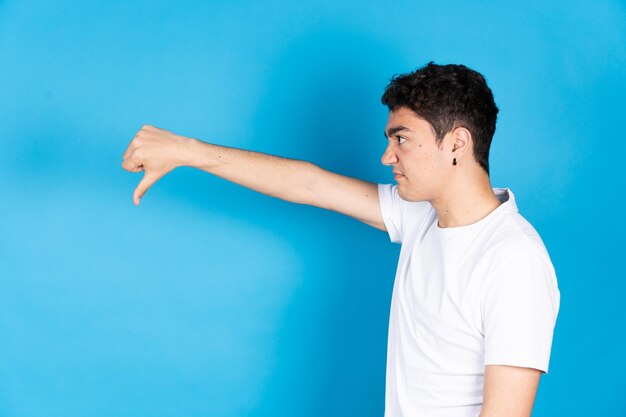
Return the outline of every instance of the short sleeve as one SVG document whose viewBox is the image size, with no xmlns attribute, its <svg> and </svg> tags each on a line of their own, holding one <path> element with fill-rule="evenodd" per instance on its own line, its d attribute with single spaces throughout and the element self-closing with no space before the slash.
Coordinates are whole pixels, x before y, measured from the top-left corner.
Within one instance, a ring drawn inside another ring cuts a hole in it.
<svg viewBox="0 0 626 417">
<path fill-rule="evenodd" d="M 432 217 L 433 210 L 431 204 L 426 201 L 407 201 L 401 198 L 396 185 L 390 184 L 378 184 L 379 205 L 384 223 L 392 243 L 402 243 L 406 235 L 412 231 L 416 231 L 425 220 Z"/>
<path fill-rule="evenodd" d="M 551 350 L 554 329 L 560 305 L 560 294 L 553 266 L 547 254 L 527 244 L 525 248 L 509 252 L 502 260 L 495 260 L 493 274 L 489 273 L 488 280 L 482 302 L 482 313 L 485 341 L 484 364 L 506 365 L 536 368 L 547 374 Z"/>
<path fill-rule="evenodd" d="M 380 207 L 383 220 L 392 243 L 401 243 L 403 235 L 402 232 L 402 222 L 404 207 L 397 190 L 397 185 L 387 184 L 378 184 L 378 191 Z"/>
</svg>

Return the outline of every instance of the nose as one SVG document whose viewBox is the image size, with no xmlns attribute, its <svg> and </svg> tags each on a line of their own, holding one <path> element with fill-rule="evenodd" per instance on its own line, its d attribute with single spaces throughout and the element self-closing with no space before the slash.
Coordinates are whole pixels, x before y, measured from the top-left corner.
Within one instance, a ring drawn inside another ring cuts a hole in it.
<svg viewBox="0 0 626 417">
<path fill-rule="evenodd" d="M 390 142 L 382 156 L 381 161 L 383 165 L 385 165 L 389 166 L 395 164 L 398 160 L 394 150 L 392 142 L 391 144 Z"/>
</svg>

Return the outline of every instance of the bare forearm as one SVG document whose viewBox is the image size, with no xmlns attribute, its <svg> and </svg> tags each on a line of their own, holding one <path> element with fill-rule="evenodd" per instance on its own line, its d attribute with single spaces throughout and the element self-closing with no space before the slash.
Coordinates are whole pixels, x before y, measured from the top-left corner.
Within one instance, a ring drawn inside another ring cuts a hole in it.
<svg viewBox="0 0 626 417">
<path fill-rule="evenodd" d="M 190 138 L 190 152 L 185 165 L 197 168 L 264 194 L 279 198 L 288 201 L 303 204 L 311 204 L 310 191 L 316 171 L 320 168 L 307 161 L 293 159 L 247 150 L 217 145 Z"/>
<path fill-rule="evenodd" d="M 261 193 L 295 203 L 311 205 L 345 214 L 381 230 L 386 230 L 381 214 L 378 198 L 378 184 L 333 173 L 307 161 L 299 160 L 207 143 L 198 139 L 186 137 L 151 125 L 144 125 L 137 133 L 123 154 L 122 168 L 131 172 L 144 172 L 144 176 L 133 193 L 133 202 L 138 206 L 146 191 L 160 178 L 178 166 L 188 166 L 197 168 Z"/>
</svg>

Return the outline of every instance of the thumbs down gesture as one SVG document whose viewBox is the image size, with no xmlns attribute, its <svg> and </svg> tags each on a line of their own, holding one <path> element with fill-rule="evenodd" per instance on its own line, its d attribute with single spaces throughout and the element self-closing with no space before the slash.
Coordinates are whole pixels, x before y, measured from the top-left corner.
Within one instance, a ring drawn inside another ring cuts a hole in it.
<svg viewBox="0 0 626 417">
<path fill-rule="evenodd" d="M 138 206 L 142 197 L 146 192 L 156 181 L 175 168 L 186 164 L 191 153 L 191 148 L 194 140 L 186 137 L 177 135 L 169 131 L 149 125 L 143 125 L 131 141 L 123 155 L 122 167 L 126 170 L 132 172 L 144 171 L 144 175 L 134 192 L 133 197 L 134 204 Z"/>
</svg>

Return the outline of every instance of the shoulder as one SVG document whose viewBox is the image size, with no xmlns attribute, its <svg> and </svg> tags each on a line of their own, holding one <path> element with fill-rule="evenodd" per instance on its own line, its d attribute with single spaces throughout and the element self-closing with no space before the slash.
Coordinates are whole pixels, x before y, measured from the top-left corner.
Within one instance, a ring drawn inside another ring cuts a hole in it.
<svg viewBox="0 0 626 417">
<path fill-rule="evenodd" d="M 543 240 L 533 225 L 516 210 L 508 210 L 496 225 L 495 224 L 489 239 L 489 244 L 486 246 L 484 254 L 486 257 L 498 259 L 506 259 L 512 257 L 524 258 L 531 257 L 538 257 L 551 264 L 550 258 L 546 247 Z"/>
<path fill-rule="evenodd" d="M 496 297 L 502 297 L 502 292 L 510 293 L 512 297 L 517 293 L 525 292 L 529 293 L 542 288 L 551 293 L 550 297 L 558 303 L 558 285 L 556 272 L 547 250 L 540 236 L 533 226 L 515 210 L 511 210 L 499 220 L 490 231 L 487 241 L 478 258 L 473 274 L 479 284 L 479 291 L 484 302 L 485 297 L 492 300 Z"/>
<path fill-rule="evenodd" d="M 528 251 L 540 253 L 549 258 L 547 249 L 543 240 L 536 229 L 518 210 L 515 196 L 509 188 L 497 188 L 493 190 L 499 195 L 508 194 L 507 207 L 502 212 L 502 214 L 491 228 L 488 240 L 490 244 L 485 247 L 485 252 L 489 252 L 492 254 L 498 253 L 500 256 L 508 252 L 514 252 L 519 251 L 526 252 Z"/>
</svg>

